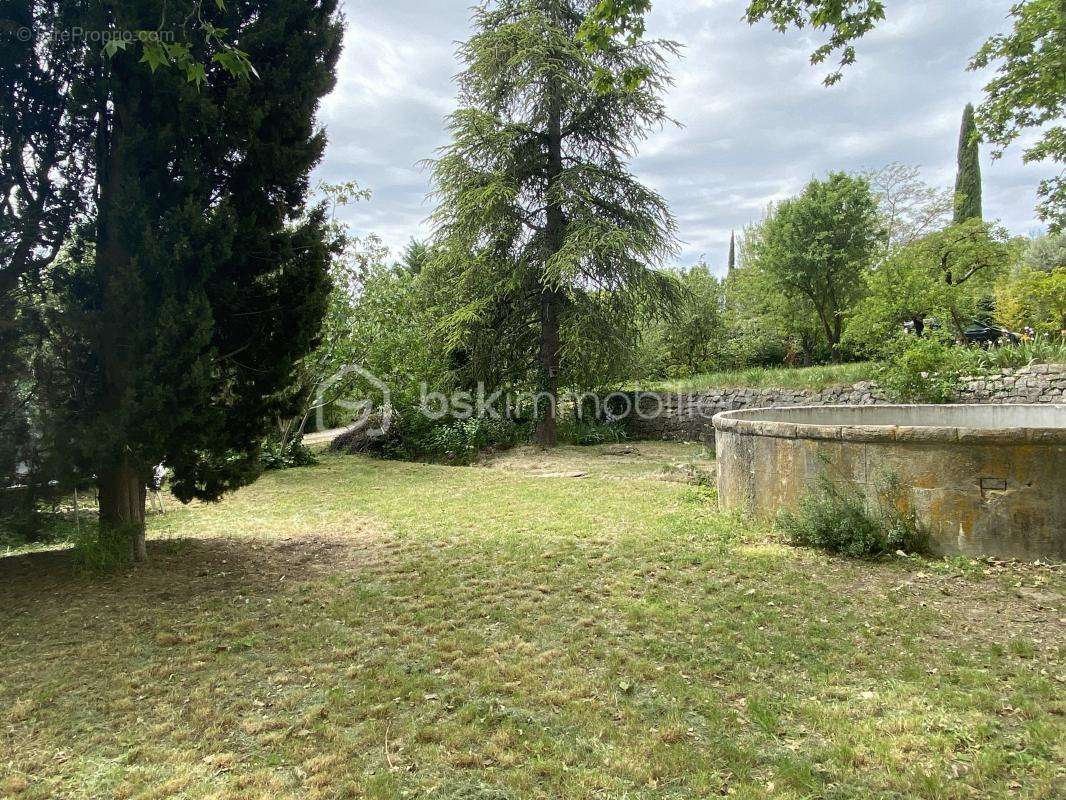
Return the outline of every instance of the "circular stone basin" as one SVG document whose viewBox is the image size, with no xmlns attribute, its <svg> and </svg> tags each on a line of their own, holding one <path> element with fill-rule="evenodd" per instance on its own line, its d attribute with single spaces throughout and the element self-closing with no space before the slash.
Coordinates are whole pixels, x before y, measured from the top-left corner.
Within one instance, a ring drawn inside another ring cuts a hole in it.
<svg viewBox="0 0 1066 800">
<path fill-rule="evenodd" d="M 725 412 L 714 416 L 720 504 L 726 509 L 743 510 L 769 519 L 785 508 L 796 508 L 802 498 L 817 489 L 821 475 L 857 486 L 872 502 L 890 501 L 915 514 L 931 535 L 931 546 L 937 553 L 1010 558 L 1066 560 L 1066 405 L 907 405 L 782 407 Z"/>
</svg>

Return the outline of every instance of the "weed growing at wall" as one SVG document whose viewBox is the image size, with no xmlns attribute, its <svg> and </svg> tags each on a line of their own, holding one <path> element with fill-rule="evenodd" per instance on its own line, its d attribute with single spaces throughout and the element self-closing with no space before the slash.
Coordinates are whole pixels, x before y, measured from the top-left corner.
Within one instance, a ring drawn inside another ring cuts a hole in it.
<svg viewBox="0 0 1066 800">
<path fill-rule="evenodd" d="M 785 510 L 779 515 L 778 524 L 794 545 L 816 547 L 854 557 L 870 556 L 900 550 L 910 553 L 923 552 L 928 549 L 928 535 L 916 518 L 900 501 L 902 494 L 897 479 L 889 477 L 883 480 L 877 491 L 877 500 L 872 503 L 861 489 L 849 482 L 833 480 L 827 472 L 820 476 L 817 489 L 804 499 L 796 512 Z"/>
</svg>

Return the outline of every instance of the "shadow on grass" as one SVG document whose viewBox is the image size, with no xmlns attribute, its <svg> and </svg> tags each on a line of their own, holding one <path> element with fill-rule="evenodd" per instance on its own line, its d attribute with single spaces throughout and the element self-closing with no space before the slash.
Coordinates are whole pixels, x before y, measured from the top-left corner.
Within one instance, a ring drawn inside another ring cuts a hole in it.
<svg viewBox="0 0 1066 800">
<path fill-rule="evenodd" d="M 119 566 L 107 571 L 93 571 L 79 563 L 77 550 L 73 548 L 32 552 L 0 558 L 0 605 L 10 609 L 33 606 L 38 610 L 49 601 L 60 603 L 101 595 L 135 598 L 153 597 L 162 601 L 203 600 L 205 594 L 250 595 L 276 592 L 292 581 L 317 578 L 340 568 L 353 557 L 353 542 L 310 534 L 273 541 L 263 541 L 238 538 L 179 538 L 148 541 L 149 560 L 144 564 Z"/>
</svg>

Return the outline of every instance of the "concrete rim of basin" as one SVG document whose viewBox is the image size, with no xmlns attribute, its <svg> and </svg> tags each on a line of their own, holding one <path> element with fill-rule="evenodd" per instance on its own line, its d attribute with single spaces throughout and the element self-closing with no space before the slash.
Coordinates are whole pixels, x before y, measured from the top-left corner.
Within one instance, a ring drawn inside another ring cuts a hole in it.
<svg viewBox="0 0 1066 800">
<path fill-rule="evenodd" d="M 947 404 L 941 405 L 898 404 L 890 405 L 779 406 L 722 412 L 712 418 L 716 430 L 777 438 L 833 440 L 859 442 L 944 442 L 1004 444 L 1066 444 L 1066 404 Z M 966 417 L 978 418 L 968 421 L 979 424 L 981 416 L 997 415 L 1016 417 L 1034 416 L 1035 425 L 955 424 L 967 422 Z M 847 417 L 893 415 L 911 419 L 905 424 L 851 421 Z M 826 417 L 824 421 L 794 422 L 779 417 L 791 416 Z"/>
</svg>

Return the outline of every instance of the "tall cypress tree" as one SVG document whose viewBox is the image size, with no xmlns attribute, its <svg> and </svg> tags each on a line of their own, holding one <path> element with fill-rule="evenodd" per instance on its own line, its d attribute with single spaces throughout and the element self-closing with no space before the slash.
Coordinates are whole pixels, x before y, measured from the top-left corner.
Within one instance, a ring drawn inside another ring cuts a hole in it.
<svg viewBox="0 0 1066 800">
<path fill-rule="evenodd" d="M 216 27 L 238 32 L 259 77 L 242 81 L 201 53 L 207 72 L 194 84 L 176 69 L 151 70 L 123 49 L 96 62 L 93 82 L 83 88 L 96 102 L 95 209 L 79 227 L 77 241 L 47 275 L 55 309 L 49 320 L 51 358 L 40 373 L 52 409 L 51 442 L 83 476 L 95 475 L 100 497 L 101 535 L 128 537 L 133 557 L 144 559 L 144 485 L 153 465 L 165 459 L 174 473 L 173 490 L 180 499 L 214 499 L 256 477 L 259 444 L 297 361 L 313 346 L 325 307 L 331 246 L 321 209 L 305 209 L 309 172 L 324 152 L 325 136 L 313 123 L 319 100 L 332 86 L 341 33 L 334 0 L 277 0 L 201 6 Z M 107 27 L 122 30 L 151 29 L 162 13 L 161 3 L 129 1 L 101 5 Z"/>
<path fill-rule="evenodd" d="M 591 53 L 574 38 L 593 3 L 588 0 L 498 0 L 475 9 L 475 35 L 459 50 L 466 67 L 460 78 L 460 109 L 449 118 L 453 141 L 434 166 L 440 204 L 435 215 L 439 253 L 434 264 L 459 298 L 448 320 L 463 343 L 463 361 L 472 365 L 477 378 L 503 378 L 530 383 L 554 401 L 561 386 L 589 377 L 595 365 L 617 361 L 622 348 L 635 339 L 634 316 L 641 307 L 658 306 L 676 294 L 676 283 L 654 269 L 674 249 L 673 220 L 662 197 L 642 186 L 626 169 L 626 160 L 649 130 L 668 120 L 659 93 L 670 81 L 664 59 L 676 48 L 667 42 L 613 43 Z M 545 447 L 557 442 L 553 401 L 540 406 L 536 439 Z M 600 73 L 639 75 L 643 80 L 601 92 L 591 85 Z"/>
<path fill-rule="evenodd" d="M 954 223 L 957 224 L 970 219 L 982 219 L 982 188 L 979 158 L 979 139 L 975 122 L 973 105 L 968 103 L 965 107 L 962 119 L 957 154 L 957 173 L 955 191 Z"/>
<path fill-rule="evenodd" d="M 731 233 L 728 260 L 728 272 L 732 273 L 736 266 L 735 234 L 732 230 Z"/>
</svg>

